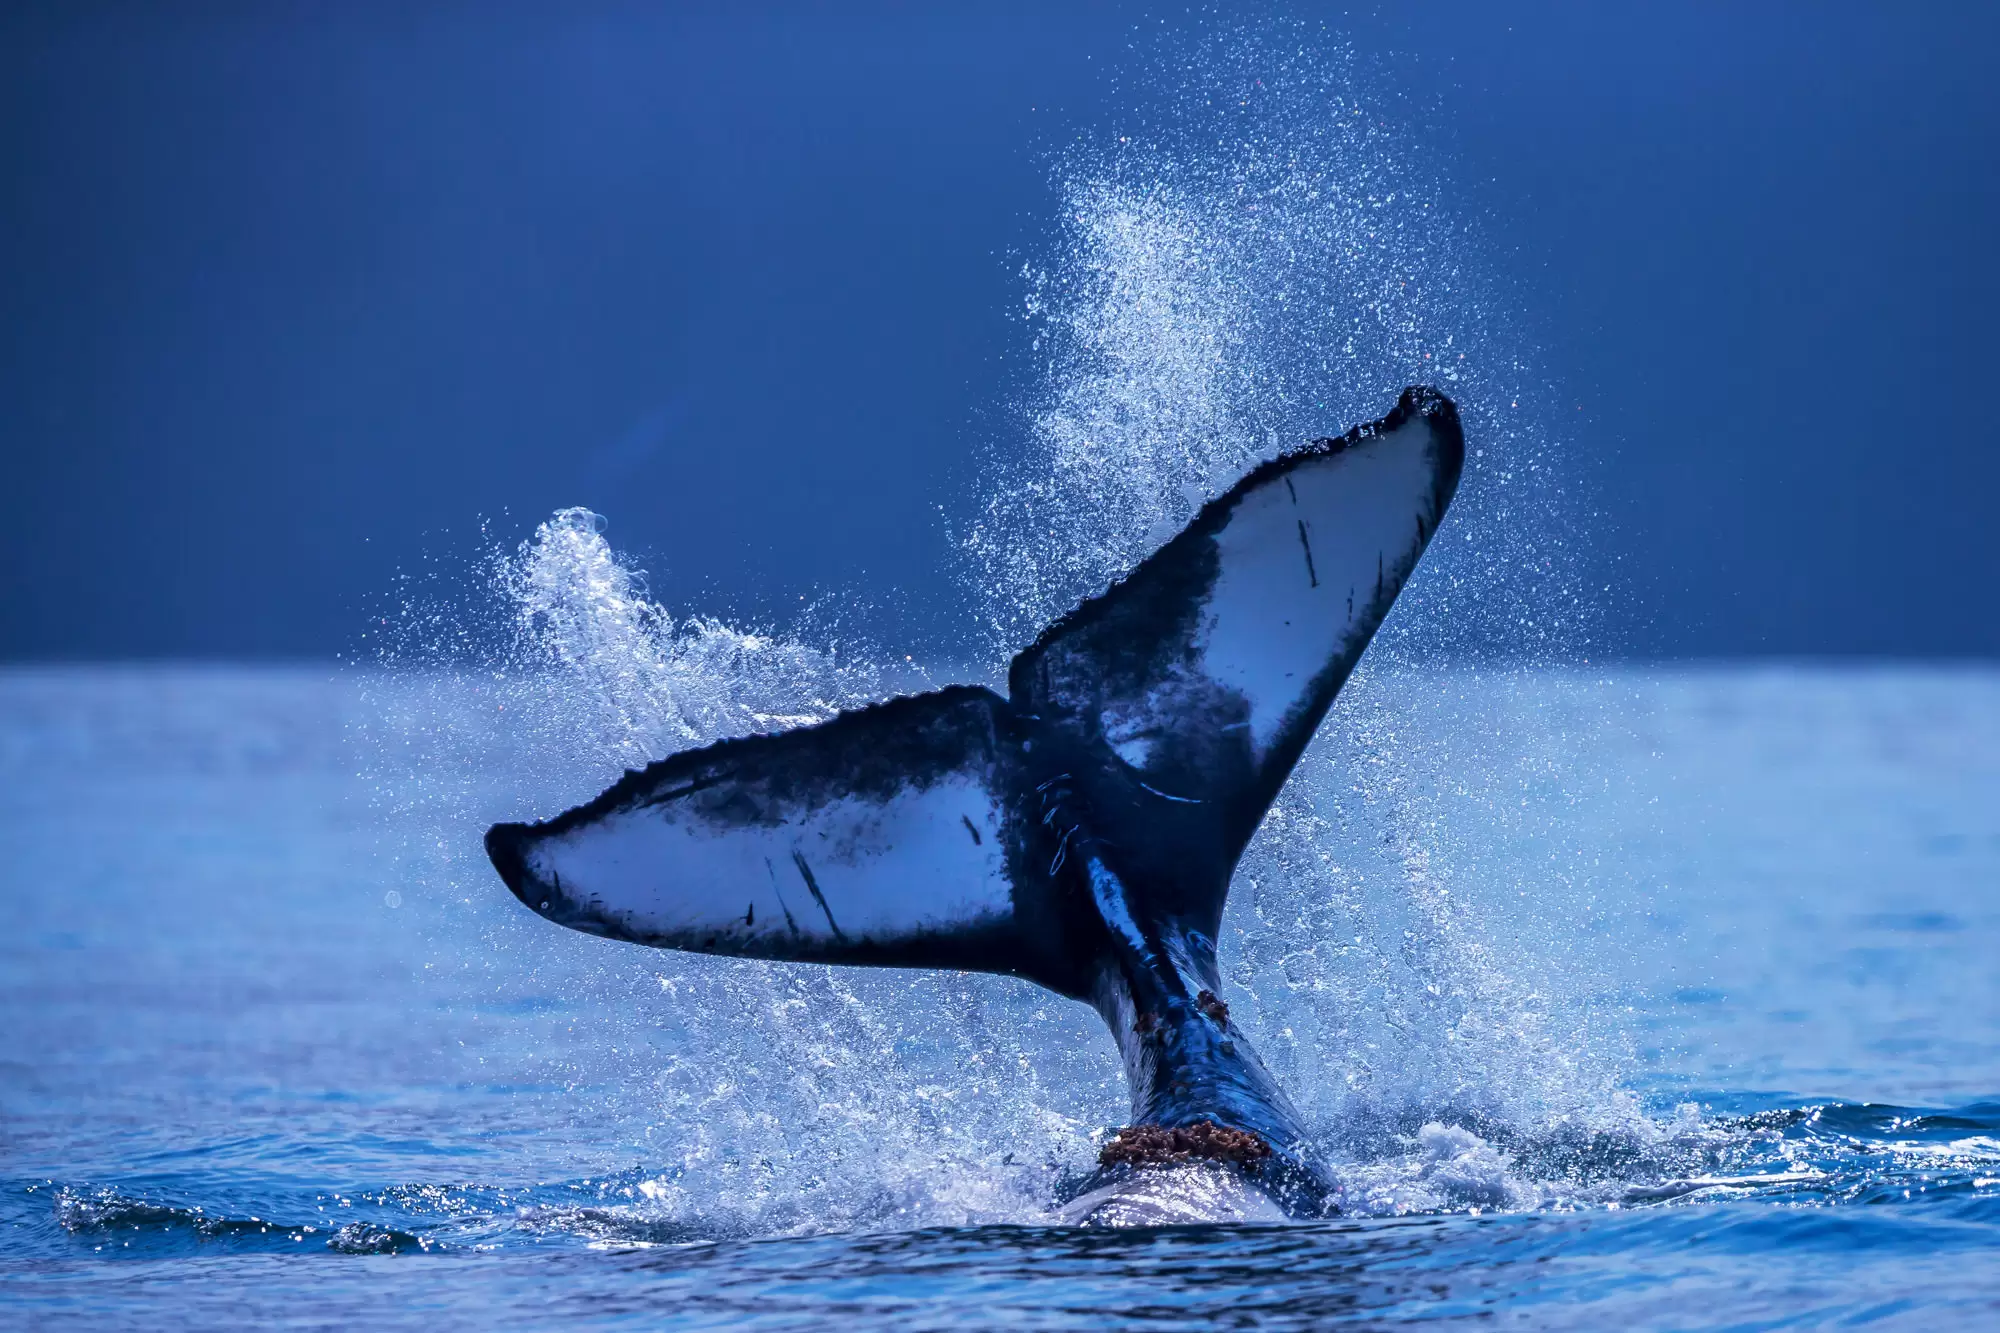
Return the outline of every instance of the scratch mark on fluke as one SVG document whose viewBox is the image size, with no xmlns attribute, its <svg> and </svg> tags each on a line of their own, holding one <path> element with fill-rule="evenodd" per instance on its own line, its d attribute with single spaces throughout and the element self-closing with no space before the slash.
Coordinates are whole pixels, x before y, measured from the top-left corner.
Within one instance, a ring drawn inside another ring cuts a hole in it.
<svg viewBox="0 0 2000 1333">
<path fill-rule="evenodd" d="M 770 859 L 764 858 L 773 892 L 778 901 L 789 931 L 794 938 L 798 937 L 800 933 L 795 920 L 785 902 L 775 869 Z"/>
<path fill-rule="evenodd" d="M 1152 794 L 1168 801 L 1185 804 L 1203 804 L 1202 798 L 1179 796 L 1161 790 L 1143 781 L 1139 781 L 1138 785 L 1143 789 Z"/>
<path fill-rule="evenodd" d="M 829 928 L 836 939 L 844 942 L 846 938 L 835 921 L 827 902 L 803 854 L 795 850 L 792 854 L 794 862 L 801 876 L 812 897 L 825 915 Z"/>
</svg>

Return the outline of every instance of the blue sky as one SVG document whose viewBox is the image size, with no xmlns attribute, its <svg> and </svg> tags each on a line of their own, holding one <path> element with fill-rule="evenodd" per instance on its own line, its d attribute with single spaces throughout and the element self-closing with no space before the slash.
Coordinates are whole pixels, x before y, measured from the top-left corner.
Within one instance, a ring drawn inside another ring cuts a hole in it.
<svg viewBox="0 0 2000 1333">
<path fill-rule="evenodd" d="M 856 623 L 883 642 L 948 646 L 963 613 L 950 527 L 968 513 L 986 450 L 1007 447 L 1032 362 L 1020 319 L 1023 262 L 1035 260 L 1058 208 L 1050 156 L 1064 144 L 1148 124 L 1164 92 L 1145 81 L 1143 52 L 1261 16 L 1121 6 L 770 6 L 19 3 L 0 15 L 0 419 L 14 502 L 0 534 L 0 658 L 321 657 L 347 650 L 405 575 L 458 566 L 566 504 L 598 508 L 672 608 L 777 621 L 805 595 L 854 599 Z M 1635 655 L 1996 655 L 1995 429 L 1986 410 L 2000 300 L 2000 95 L 1986 66 L 2000 27 L 1990 6 L 1720 5 L 1298 7 L 1327 45 L 1352 45 L 1358 95 L 1396 124 L 1465 223 L 1464 256 L 1521 353 L 1541 430 L 1562 444 L 1611 649 Z"/>
</svg>

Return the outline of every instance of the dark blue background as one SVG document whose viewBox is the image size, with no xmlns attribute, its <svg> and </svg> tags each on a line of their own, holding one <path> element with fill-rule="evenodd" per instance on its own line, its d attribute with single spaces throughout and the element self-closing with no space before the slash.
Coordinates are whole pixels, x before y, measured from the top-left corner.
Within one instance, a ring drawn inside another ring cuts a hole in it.
<svg viewBox="0 0 2000 1333">
<path fill-rule="evenodd" d="M 0 427 L 9 502 L 0 531 L 0 656 L 331 656 L 411 570 L 477 549 L 482 517 L 509 543 L 560 504 L 601 509 L 673 606 L 773 618 L 808 591 L 856 589 L 880 604 L 856 616 L 883 638 L 936 641 L 954 622 L 944 514 L 963 512 L 980 448 L 1002 431 L 1020 347 L 1018 266 L 1054 210 L 1046 151 L 1076 129 L 1113 130 L 1146 94 L 1107 77 L 1127 65 L 1143 8 L 392 4 L 14 4 L 0 11 Z M 1710 5 L 1439 4 L 1323 12 L 1409 117 L 1481 230 L 1477 251 L 1566 409 L 1602 563 L 1617 576 L 1607 630 L 1635 654 L 1993 654 L 2000 651 L 1993 418 L 2000 190 L 1995 6 Z"/>
</svg>

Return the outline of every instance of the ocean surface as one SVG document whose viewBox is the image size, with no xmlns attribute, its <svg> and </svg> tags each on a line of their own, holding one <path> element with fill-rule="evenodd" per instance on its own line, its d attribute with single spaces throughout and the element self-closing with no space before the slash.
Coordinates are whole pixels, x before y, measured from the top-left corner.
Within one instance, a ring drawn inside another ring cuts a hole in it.
<svg viewBox="0 0 2000 1333">
<path fill-rule="evenodd" d="M 12 1327 L 1305 1327 L 1422 1324 L 1570 1328 L 1995 1327 L 2000 1314 L 2000 673 L 1990 669 L 1739 667 L 1425 671 L 1383 668 L 1358 676 L 1238 875 L 1222 948 L 1232 1005 L 1312 1120 L 1344 1193 L 1340 1215 L 1292 1224 L 1086 1231 L 1054 1225 L 1054 1205 L 1126 1112 L 1110 1041 L 1083 1009 L 1003 978 L 925 977 L 680 957 L 559 932 L 520 909 L 480 860 L 483 825 L 586 797 L 627 759 L 518 677 L 271 669 L 10 669 L 0 686 L 0 1323 Z"/>
</svg>

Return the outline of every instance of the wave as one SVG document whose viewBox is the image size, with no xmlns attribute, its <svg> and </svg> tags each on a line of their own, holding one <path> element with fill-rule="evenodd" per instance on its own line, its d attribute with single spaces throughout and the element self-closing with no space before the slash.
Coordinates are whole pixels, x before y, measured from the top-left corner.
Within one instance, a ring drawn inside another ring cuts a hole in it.
<svg viewBox="0 0 2000 1333">
<path fill-rule="evenodd" d="M 1429 1122 L 1379 1135 L 1372 1153 L 1358 1154 L 1339 1167 L 1349 1219 L 1552 1211 L 1669 1209 L 1698 1204 L 1750 1202 L 1794 1208 L 1866 1205 L 1923 1208 L 1986 1218 L 2000 1193 L 2000 1102 L 1942 1110 L 1844 1103 L 1791 1106 L 1706 1118 L 1685 1107 L 1644 1136 L 1582 1131 L 1534 1137 L 1498 1127 L 1488 1139 L 1462 1125 Z M 937 1216 L 882 1191 L 835 1227 L 810 1195 L 755 1213 L 696 1200 L 694 1171 L 663 1175 L 637 1169 L 517 1190 L 483 1186 L 409 1185 L 353 1194 L 321 1193 L 311 1202 L 232 1216 L 151 1194 L 77 1185 L 49 1185 L 53 1220 L 75 1242 L 133 1258 L 196 1251 L 389 1255 L 540 1245 L 640 1249 L 839 1230 L 904 1231 L 937 1224 Z M 1062 1211 L 1052 1203 L 967 1220 L 971 1226 L 1054 1225 Z"/>
<path fill-rule="evenodd" d="M 135 1257 L 154 1257 L 191 1248 L 286 1252 L 309 1245 L 340 1254 L 378 1255 L 435 1249 L 438 1242 L 414 1233 L 359 1220 L 334 1225 L 323 1221 L 287 1223 L 260 1216 L 229 1217 L 215 1214 L 200 1204 L 176 1205 L 119 1193 L 115 1190 L 62 1186 L 55 1188 L 52 1207 L 56 1222 L 69 1235 L 91 1242 L 100 1252 L 108 1247 Z"/>
</svg>

